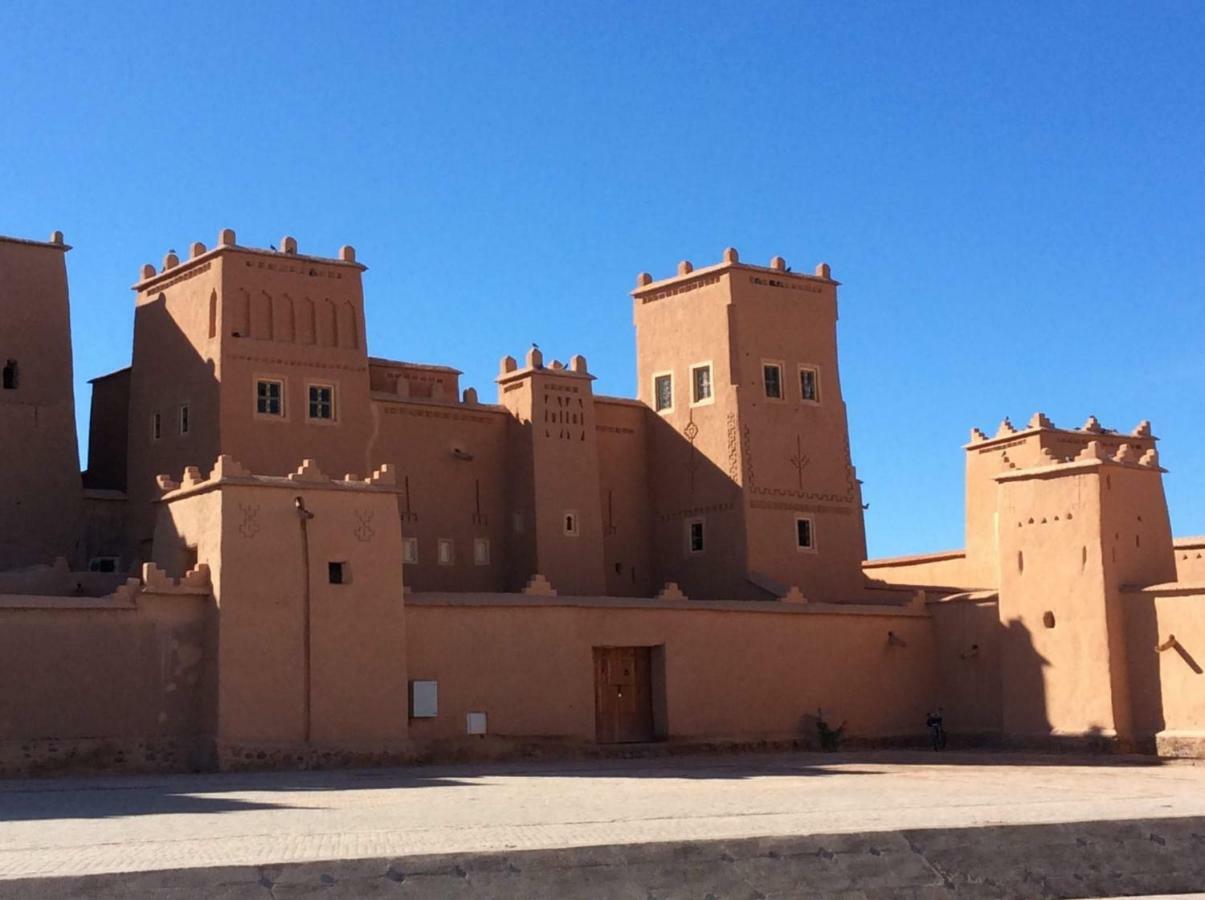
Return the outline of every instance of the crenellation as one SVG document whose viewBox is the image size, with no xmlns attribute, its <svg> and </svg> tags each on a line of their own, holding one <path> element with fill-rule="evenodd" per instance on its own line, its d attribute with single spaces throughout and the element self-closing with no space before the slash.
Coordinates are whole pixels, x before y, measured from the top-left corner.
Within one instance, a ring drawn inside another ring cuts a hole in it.
<svg viewBox="0 0 1205 900">
<path fill-rule="evenodd" d="M 1090 415 L 1082 426 L 1078 430 L 1085 432 L 1100 434 L 1106 430 L 1101 425 L 1096 416 Z"/>
<path fill-rule="evenodd" d="M 296 255 L 298 252 L 298 246 L 296 238 L 286 235 L 281 238 L 280 248 L 280 252 L 285 254 Z"/>
<path fill-rule="evenodd" d="M 162 271 L 167 271 L 176 267 L 179 265 L 179 258 L 175 252 L 169 250 L 165 255 L 163 260 Z"/>
<path fill-rule="evenodd" d="M 197 241 L 193 241 L 190 246 L 189 259 L 195 259 L 207 252 L 206 246 L 203 242 Z"/>
<path fill-rule="evenodd" d="M 1055 429 L 1054 423 L 1043 413 L 1039 411 L 1034 413 L 1028 424 L 1028 429 Z"/>
<path fill-rule="evenodd" d="M 1008 417 L 1005 417 L 1001 422 L 997 430 L 995 437 L 996 438 L 1006 437 L 1017 433 L 1017 429 L 1013 425 Z"/>
</svg>

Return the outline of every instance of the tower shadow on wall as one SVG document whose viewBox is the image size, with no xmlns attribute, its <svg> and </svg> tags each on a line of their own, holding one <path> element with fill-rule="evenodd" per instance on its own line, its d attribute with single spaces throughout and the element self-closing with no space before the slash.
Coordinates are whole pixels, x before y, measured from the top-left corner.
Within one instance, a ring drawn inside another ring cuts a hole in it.
<svg viewBox="0 0 1205 900">
<path fill-rule="evenodd" d="M 1054 665 L 1037 651 L 1030 629 L 1019 619 L 1011 619 L 1000 626 L 1001 657 L 1004 677 L 1001 682 L 1002 725 L 1007 736 L 1039 737 L 1051 735 L 1052 727 L 1048 716 L 1045 671 Z"/>
<path fill-rule="evenodd" d="M 756 586 L 747 579 L 746 530 L 742 489 L 732 473 L 719 467 L 697 446 L 704 441 L 715 441 L 718 423 L 690 421 L 684 433 L 660 415 L 650 414 L 648 438 L 651 531 L 657 568 L 653 580 L 656 586 L 675 581 L 691 599 L 770 600 L 777 598 L 765 588 Z M 692 519 L 702 519 L 705 524 L 703 552 L 690 552 L 688 525 Z"/>
<path fill-rule="evenodd" d="M 220 392 L 214 359 L 206 357 L 181 327 L 179 319 L 201 321 L 207 310 L 199 298 L 184 296 L 178 300 L 182 308 L 173 313 L 167 309 L 167 297 L 161 292 L 155 299 L 136 307 L 126 452 L 129 463 L 127 482 L 128 501 L 127 532 L 135 563 L 148 561 L 155 524 L 154 502 L 160 494 L 155 479 L 158 474 L 169 474 L 178 479 L 186 466 L 196 466 L 207 473 L 220 452 Z M 183 428 L 180 409 L 187 404 L 187 433 Z M 204 331 L 197 330 L 197 342 L 204 342 Z M 194 301 L 198 308 L 190 311 L 183 307 Z M 217 341 L 209 343 L 217 353 Z M 157 439 L 155 416 L 159 417 Z"/>
</svg>

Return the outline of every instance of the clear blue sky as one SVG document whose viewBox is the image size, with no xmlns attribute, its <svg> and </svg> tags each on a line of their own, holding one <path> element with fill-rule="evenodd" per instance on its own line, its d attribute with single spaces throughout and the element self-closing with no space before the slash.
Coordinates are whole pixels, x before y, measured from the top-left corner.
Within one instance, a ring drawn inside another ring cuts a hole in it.
<svg viewBox="0 0 1205 900">
<path fill-rule="evenodd" d="M 456 365 L 490 399 L 498 358 L 537 341 L 553 356 L 586 353 L 603 393 L 635 392 L 629 289 L 638 270 L 666 277 L 682 257 L 709 264 L 730 244 L 754 262 L 782 253 L 796 269 L 830 261 L 841 288 L 841 365 L 874 556 L 961 545 L 962 445 L 972 424 L 992 431 L 1005 414 L 1022 423 L 1038 408 L 1069 426 L 1095 413 L 1106 426 L 1128 429 L 1149 417 L 1161 442 L 1175 532 L 1205 534 L 1205 242 L 1205 6 L 1200 3 L 755 4 L 353 3 L 51 4 L 9 0 L 0 6 L 0 233 L 41 238 L 58 227 L 70 241 L 78 406 L 85 420 L 89 378 L 129 363 L 133 282 L 140 264 L 234 226 L 241 243 L 262 246 L 292 233 L 303 251 L 326 255 L 351 242 L 365 263 L 370 353 Z"/>
</svg>

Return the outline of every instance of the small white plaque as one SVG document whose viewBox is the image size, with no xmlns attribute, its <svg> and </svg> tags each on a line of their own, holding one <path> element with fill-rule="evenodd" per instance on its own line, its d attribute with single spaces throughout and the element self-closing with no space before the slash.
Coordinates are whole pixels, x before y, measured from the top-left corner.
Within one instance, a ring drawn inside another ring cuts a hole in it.
<svg viewBox="0 0 1205 900">
<path fill-rule="evenodd" d="M 436 680 L 417 680 L 411 682 L 411 718 L 429 718 L 436 717 L 438 712 L 438 686 Z"/>
<path fill-rule="evenodd" d="M 485 712 L 468 712 L 466 718 L 466 730 L 469 735 L 484 735 L 487 731 L 487 716 Z"/>
</svg>

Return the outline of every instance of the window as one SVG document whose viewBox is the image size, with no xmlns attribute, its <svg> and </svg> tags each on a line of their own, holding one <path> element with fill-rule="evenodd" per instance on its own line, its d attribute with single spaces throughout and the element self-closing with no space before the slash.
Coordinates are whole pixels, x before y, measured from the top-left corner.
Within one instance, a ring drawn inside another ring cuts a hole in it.
<svg viewBox="0 0 1205 900">
<path fill-rule="evenodd" d="M 181 435 L 188 434 L 190 429 L 190 412 L 188 404 L 182 404 L 179 409 L 179 422 L 178 420 L 179 432 Z"/>
<path fill-rule="evenodd" d="M 654 375 L 654 411 L 661 412 L 673 411 L 673 395 L 672 374 L 668 373 Z"/>
<path fill-rule="evenodd" d="M 417 538 L 404 538 L 403 549 L 403 563 L 412 565 L 418 563 L 418 542 Z"/>
<path fill-rule="evenodd" d="M 308 418 L 318 420 L 333 420 L 333 387 L 326 385 L 310 385 L 308 389 Z"/>
<path fill-rule="evenodd" d="M 283 382 L 275 380 L 259 380 L 257 384 L 256 401 L 256 411 L 259 415 L 274 416 L 283 416 Z"/>
<path fill-rule="evenodd" d="M 455 563 L 454 543 L 452 539 L 438 539 L 438 564 L 444 566 L 451 566 Z"/>
<path fill-rule="evenodd" d="M 478 566 L 484 566 L 490 564 L 490 541 L 486 538 L 476 538 L 474 541 L 474 564 Z"/>
<path fill-rule="evenodd" d="M 796 526 L 797 548 L 801 551 L 810 551 L 815 549 L 813 523 L 811 519 L 802 517 L 796 518 Z"/>
<path fill-rule="evenodd" d="M 764 363 L 763 368 L 763 380 L 765 396 L 771 399 L 783 399 L 782 375 L 782 365 L 777 363 Z"/>
<path fill-rule="evenodd" d="M 711 363 L 691 367 L 691 399 L 692 405 L 698 405 L 710 402 L 713 398 L 712 387 L 712 372 Z"/>
<path fill-rule="evenodd" d="M 152 439 L 157 441 L 161 438 L 162 430 L 162 426 L 161 415 L 157 412 L 152 415 L 151 429 Z"/>
<path fill-rule="evenodd" d="M 579 535 L 579 527 L 578 514 L 574 511 L 566 511 L 563 516 L 563 530 L 565 535 L 575 537 Z"/>
<path fill-rule="evenodd" d="M 96 557 L 91 559 L 89 563 L 89 571 L 101 573 L 117 573 L 119 558 L 110 556 L 108 557 Z"/>
<path fill-rule="evenodd" d="M 18 385 L 18 366 L 15 360 L 9 358 L 3 368 L 2 377 L 2 389 L 7 390 L 15 390 Z"/>
<path fill-rule="evenodd" d="M 694 554 L 702 553 L 704 549 L 704 521 L 701 519 L 693 519 L 687 521 L 687 549 L 689 553 Z"/>
<path fill-rule="evenodd" d="M 338 585 L 346 583 L 346 573 L 345 568 L 346 566 L 345 562 L 333 561 L 328 563 L 328 569 L 329 583 Z"/>
<path fill-rule="evenodd" d="M 799 370 L 800 382 L 801 399 L 806 402 L 820 403 L 818 380 L 818 373 L 816 369 L 812 367 L 805 367 L 801 366 Z"/>
</svg>

